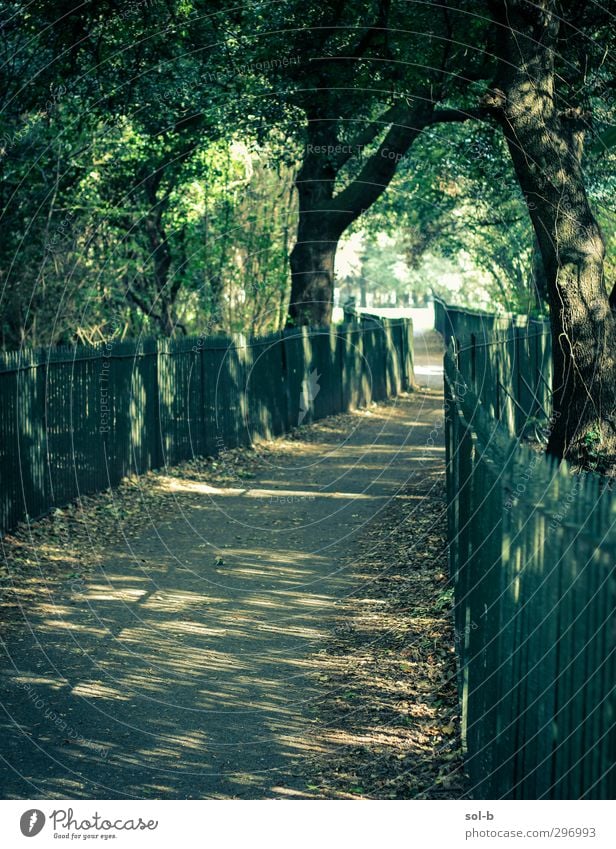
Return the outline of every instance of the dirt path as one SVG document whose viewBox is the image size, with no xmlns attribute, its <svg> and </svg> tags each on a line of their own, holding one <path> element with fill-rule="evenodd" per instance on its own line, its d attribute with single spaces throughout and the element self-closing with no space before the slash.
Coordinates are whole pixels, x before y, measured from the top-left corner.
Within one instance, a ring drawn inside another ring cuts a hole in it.
<svg viewBox="0 0 616 849">
<path fill-rule="evenodd" d="M 356 414 L 336 417 L 249 452 L 227 452 L 214 463 L 196 462 L 126 484 L 117 492 L 88 499 L 83 509 L 65 510 L 5 543 L 13 620 L 24 617 L 5 633 L 2 652 L 2 798 L 228 798 L 441 795 L 455 785 L 456 761 L 455 697 L 451 696 L 452 655 L 443 554 L 443 501 L 442 395 L 431 389 Z M 421 695 L 418 711 L 410 694 L 380 722 L 371 710 L 378 700 L 366 681 L 354 690 L 352 710 L 343 696 L 360 654 L 366 668 L 377 662 L 397 704 L 396 681 L 409 672 L 406 687 Z M 388 756 L 368 776 L 360 770 L 375 748 Z M 386 783 L 420 765 L 422 782 Z M 347 763 L 358 736 L 364 741 L 355 772 Z M 440 640 L 442 651 L 430 658 L 424 644 Z M 405 621 L 412 624 L 400 642 L 400 625 Z M 397 771 L 389 750 L 403 757 Z M 385 673 L 382 658 L 397 659 Z"/>
</svg>

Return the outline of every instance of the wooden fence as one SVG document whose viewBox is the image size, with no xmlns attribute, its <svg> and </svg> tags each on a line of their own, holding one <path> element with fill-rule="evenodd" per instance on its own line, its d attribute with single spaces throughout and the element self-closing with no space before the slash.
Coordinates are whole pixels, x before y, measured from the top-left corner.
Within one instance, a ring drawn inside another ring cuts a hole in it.
<svg viewBox="0 0 616 849">
<path fill-rule="evenodd" d="M 546 342 L 535 348 L 531 365 L 503 372 L 511 337 L 493 338 L 483 317 L 461 318 L 445 360 L 445 391 L 449 552 L 455 599 L 455 630 L 463 720 L 463 740 L 474 797 L 485 799 L 614 799 L 616 791 L 616 498 L 597 475 L 574 475 L 565 463 L 559 464 L 511 435 L 519 430 L 519 407 L 537 411 L 531 394 L 525 396 L 515 374 L 526 374 L 537 392 L 540 387 L 532 382 L 532 368 L 542 367 Z M 490 355 L 479 355 L 473 372 L 468 336 L 460 328 L 477 330 L 477 323 L 486 330 L 480 338 Z M 499 382 L 515 402 L 511 415 L 491 396 Z M 526 340 L 517 351 L 529 352 Z"/>
<path fill-rule="evenodd" d="M 523 435 L 528 428 L 549 418 L 551 411 L 551 381 L 552 377 L 551 334 L 549 322 L 515 315 L 496 315 L 447 305 L 435 298 L 435 327 L 443 336 L 447 347 L 454 339 L 456 366 L 490 415 L 502 422 L 511 434 Z"/>
<path fill-rule="evenodd" d="M 412 323 L 407 320 L 382 320 L 366 317 L 327 331 L 300 328 L 262 338 L 212 337 L 114 342 L 103 346 L 7 353 L 0 355 L 0 534 L 26 519 L 34 519 L 85 494 L 103 490 L 118 483 L 125 476 L 175 464 L 199 455 L 215 455 L 224 450 L 283 433 L 294 426 L 390 397 L 413 385 Z"/>
</svg>

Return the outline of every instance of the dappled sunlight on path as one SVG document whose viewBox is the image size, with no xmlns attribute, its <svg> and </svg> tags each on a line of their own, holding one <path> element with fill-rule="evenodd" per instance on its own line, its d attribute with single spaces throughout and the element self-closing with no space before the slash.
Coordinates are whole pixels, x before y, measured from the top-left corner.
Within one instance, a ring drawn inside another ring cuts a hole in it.
<svg viewBox="0 0 616 849">
<path fill-rule="evenodd" d="M 164 509 L 141 532 L 130 535 L 120 523 L 95 568 L 76 581 L 68 574 L 37 585 L 38 598 L 29 602 L 27 620 L 7 631 L 3 645 L 2 718 L 3 793 L 6 798 L 70 797 L 85 798 L 243 798 L 311 796 L 303 777 L 302 762 L 326 752 L 323 736 L 315 733 L 322 704 L 333 697 L 325 682 L 338 660 L 323 649 L 340 613 L 340 600 L 356 592 L 365 576 L 355 566 L 366 533 L 397 498 L 420 507 L 421 497 L 404 493 L 413 478 L 426 479 L 445 462 L 441 443 L 428 444 L 429 433 L 442 419 L 441 396 L 419 392 L 347 417 L 339 427 L 324 424 L 307 427 L 300 438 L 271 443 L 263 465 L 254 480 L 206 481 L 187 472 L 152 476 L 148 483 L 164 500 Z M 71 551 L 70 541 L 62 554 L 68 564 L 86 560 L 88 552 Z"/>
</svg>

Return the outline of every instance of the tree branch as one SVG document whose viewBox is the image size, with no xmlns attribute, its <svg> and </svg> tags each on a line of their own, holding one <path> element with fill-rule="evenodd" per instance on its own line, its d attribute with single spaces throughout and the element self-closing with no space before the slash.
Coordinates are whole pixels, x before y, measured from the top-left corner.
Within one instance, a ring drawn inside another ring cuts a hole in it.
<svg viewBox="0 0 616 849">
<path fill-rule="evenodd" d="M 390 8 L 390 0 L 380 0 L 379 7 L 376 21 L 364 33 L 351 55 L 355 58 L 359 58 L 363 57 L 375 38 L 379 36 L 385 39 L 385 45 L 387 45 L 387 39 L 389 32 L 388 24 Z"/>
<path fill-rule="evenodd" d="M 370 144 L 383 129 L 387 125 L 403 120 L 408 112 L 408 105 L 398 103 L 393 105 L 384 112 L 367 126 L 364 130 L 359 133 L 345 146 L 347 150 L 339 155 L 335 163 L 336 171 L 344 166 L 352 156 L 354 151 L 360 150 Z"/>
<path fill-rule="evenodd" d="M 448 108 L 435 110 L 427 123 L 429 124 L 453 122 L 464 122 L 468 120 L 477 120 L 484 121 L 491 117 L 491 110 L 484 106 L 480 107 L 466 109 Z"/>
<path fill-rule="evenodd" d="M 427 100 L 418 100 L 414 108 L 399 104 L 390 108 L 362 134 L 367 139 L 372 140 L 378 133 L 382 124 L 388 118 L 393 124 L 376 151 L 366 163 L 357 177 L 332 199 L 332 206 L 339 211 L 340 222 L 345 228 L 378 199 L 393 177 L 398 164 L 408 151 L 417 137 L 426 127 L 437 123 L 460 122 L 471 120 L 483 120 L 490 116 L 490 110 L 484 106 L 466 110 L 451 108 L 435 109 L 433 103 Z M 351 153 L 342 155 L 350 158 L 353 145 L 350 145 Z"/>
<path fill-rule="evenodd" d="M 134 290 L 129 283 L 126 290 L 126 299 L 135 304 L 143 313 L 146 317 L 151 318 L 158 322 L 161 322 L 161 315 L 153 312 L 151 308 L 147 304 Z"/>
<path fill-rule="evenodd" d="M 393 123 L 378 149 L 368 160 L 355 180 L 333 198 L 331 204 L 337 212 L 340 226 L 345 229 L 379 198 L 391 180 L 399 163 L 423 129 L 428 125 L 432 107 L 427 101 L 420 101 L 414 109 L 407 107 L 405 117 L 403 121 Z"/>
<path fill-rule="evenodd" d="M 386 124 L 403 123 L 408 115 L 408 105 L 394 104 L 370 124 L 366 129 L 359 133 L 345 146 L 346 150 L 336 159 L 335 166 L 337 170 L 344 166 L 357 150 L 361 150 L 373 141 Z M 491 110 L 486 107 L 477 107 L 466 110 L 453 108 L 438 109 L 434 111 L 429 119 L 425 122 L 426 126 L 437 123 L 456 122 L 464 122 L 468 120 L 478 120 L 485 121 L 491 117 Z"/>
</svg>

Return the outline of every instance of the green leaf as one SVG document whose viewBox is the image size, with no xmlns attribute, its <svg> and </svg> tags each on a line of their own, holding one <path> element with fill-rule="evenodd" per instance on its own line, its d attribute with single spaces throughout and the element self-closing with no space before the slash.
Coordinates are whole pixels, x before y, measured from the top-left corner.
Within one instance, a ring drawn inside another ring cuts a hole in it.
<svg viewBox="0 0 616 849">
<path fill-rule="evenodd" d="M 616 127 L 609 127 L 599 135 L 591 145 L 589 149 L 592 154 L 599 154 L 615 146 L 616 146 Z"/>
</svg>

